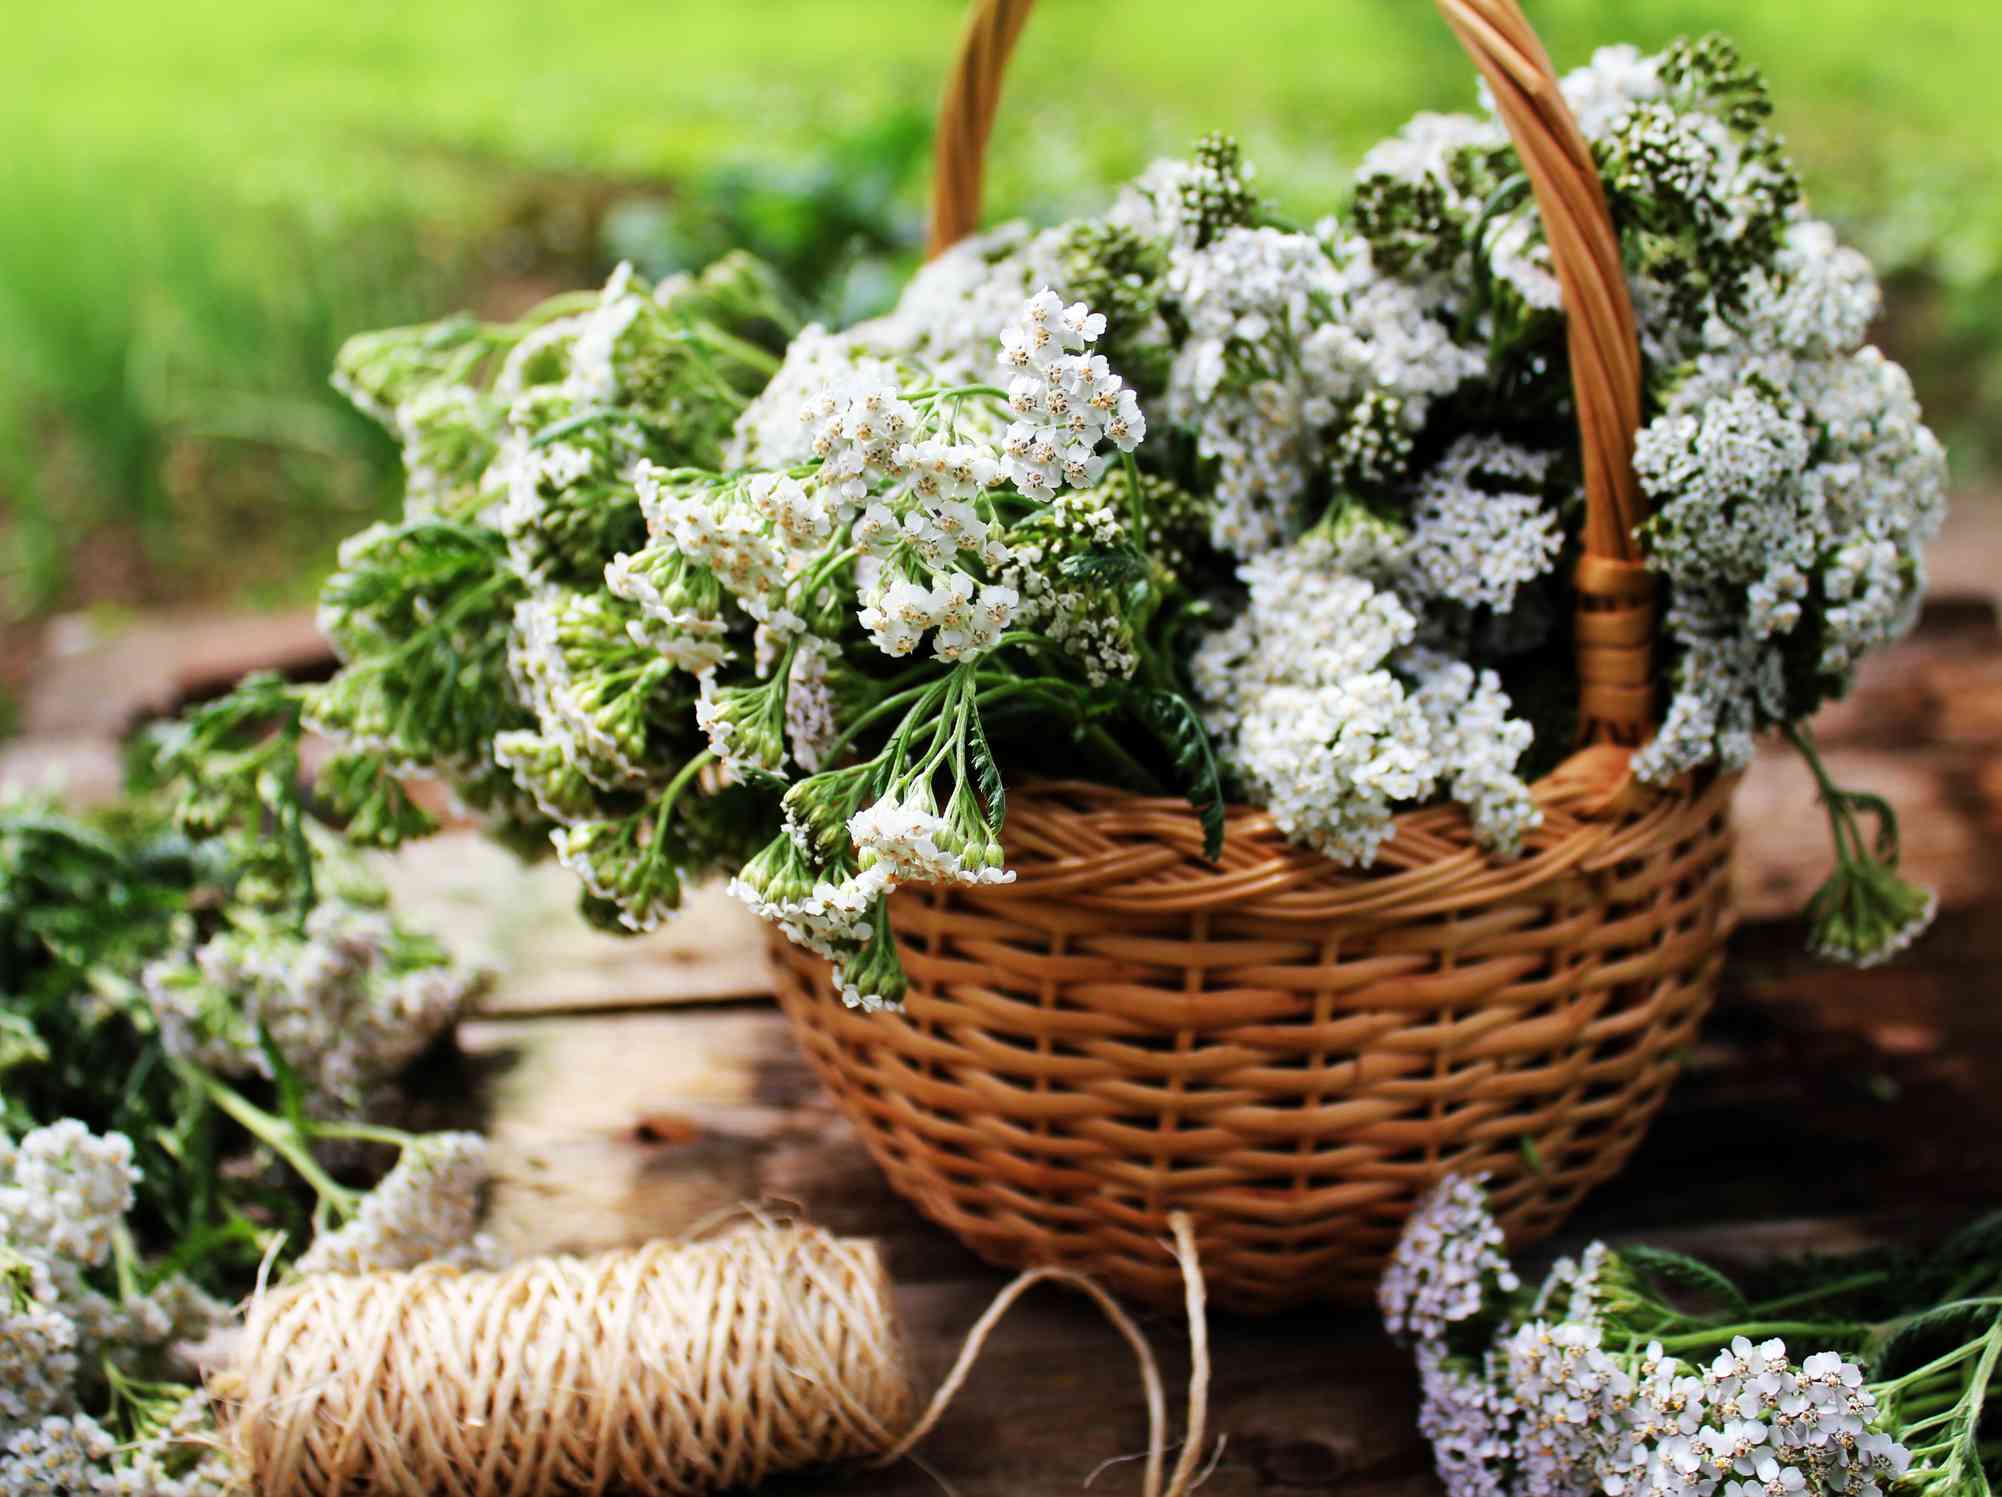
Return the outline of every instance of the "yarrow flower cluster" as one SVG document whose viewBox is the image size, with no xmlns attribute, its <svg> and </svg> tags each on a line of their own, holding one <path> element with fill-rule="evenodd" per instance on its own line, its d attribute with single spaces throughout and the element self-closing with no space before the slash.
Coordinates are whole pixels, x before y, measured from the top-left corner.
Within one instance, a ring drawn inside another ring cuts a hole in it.
<svg viewBox="0 0 2002 1497">
<path fill-rule="evenodd" d="M 1000 363 L 1012 376 L 1008 385 L 1008 411 L 1014 418 L 1003 435 L 1004 470 L 1020 491 L 1034 500 L 1052 497 L 1061 486 L 1088 488 L 1100 478 L 1107 460 L 1097 449 L 1106 441 L 1123 453 L 1132 453 L 1146 436 L 1146 423 L 1135 394 L 1109 366 L 1104 356 L 1088 351 L 1105 333 L 1106 317 L 1077 302 L 1067 307 L 1046 286 L 1029 299 L 1020 321 L 1002 332 Z"/>
<path fill-rule="evenodd" d="M 1520 1286 L 1507 1258 L 1501 1229 L 1488 1212 L 1480 1181 L 1449 1177 L 1430 1193 L 1408 1222 L 1398 1250 L 1382 1277 L 1377 1294 L 1386 1330 L 1394 1337 L 1426 1342 L 1443 1342 L 1450 1326 L 1477 1315 L 1491 1292 L 1512 1293 Z"/>
<path fill-rule="evenodd" d="M 1344 863 L 1367 864 L 1392 832 L 1395 807 L 1424 800 L 1442 783 L 1469 809 L 1482 842 L 1500 852 L 1514 852 L 1541 815 L 1513 768 L 1531 739 L 1529 724 L 1508 717 L 1510 702 L 1497 676 L 1413 644 L 1419 624 L 1394 591 L 1335 567 L 1336 538 L 1325 529 L 1245 564 L 1239 572 L 1249 589 L 1249 605 L 1230 628 L 1212 635 L 1192 661 L 1196 684 L 1219 742 L 1284 831 Z"/>
<path fill-rule="evenodd" d="M 486 1138 L 476 1133 L 448 1132 L 420 1136 L 404 1146 L 396 1166 L 361 1200 L 347 1224 L 319 1235 L 295 1262 L 295 1272 L 354 1274 L 409 1269 L 432 1261 L 466 1267 L 494 1267 L 502 1254 L 493 1237 L 476 1229 L 488 1174 Z"/>
<path fill-rule="evenodd" d="M 171 1430 L 138 1429 L 136 1441 L 123 1442 L 91 1416 L 108 1386 L 174 1366 L 173 1344 L 204 1335 L 227 1320 L 228 1310 L 179 1277 L 166 1278 L 148 1292 L 120 1286 L 108 1268 L 125 1227 L 138 1179 L 130 1140 L 118 1133 L 98 1135 L 73 1118 L 28 1131 L 16 1142 L 0 1132 L 0 1494 L 145 1494 L 150 1497 L 208 1497 L 222 1491 L 229 1475 L 209 1419 Z"/>
<path fill-rule="evenodd" d="M 1218 136 L 1140 175 L 1101 212 L 1039 231 L 1013 224 L 959 244 L 917 272 L 890 312 L 838 331 L 802 323 L 773 276 L 740 257 L 654 288 L 623 267 L 596 296 L 562 298 L 512 324 L 451 323 L 358 339 L 341 358 L 340 382 L 405 441 L 412 486 L 403 520 L 357 538 L 323 600 L 345 666 L 308 709 L 313 724 L 345 742 L 358 784 L 435 771 L 512 842 L 554 848 L 606 929 L 649 930 L 674 911 L 685 875 L 720 870 L 753 909 L 834 962 L 854 1002 L 895 1004 L 904 978 L 884 899 L 900 885 L 1001 879 L 1007 780 L 1022 773 L 1079 775 L 1190 798 L 1214 841 L 1230 795 L 1259 802 L 1294 841 L 1361 869 L 1377 861 L 1408 810 L 1447 800 L 1465 809 L 1469 839 L 1497 859 L 1533 853 L 1541 815 L 1531 783 L 1575 745 L 1574 640 L 1584 472 L 1556 266 L 1509 137 L 1488 99 L 1473 115 L 1424 115 L 1363 158 L 1351 211 L 1305 228 L 1276 220 L 1235 144 Z M 1742 763 L 1755 733 L 1796 724 L 1847 687 L 1862 656 L 1909 625 L 1940 508 L 1941 463 L 1899 370 L 1860 344 L 1877 303 L 1869 267 L 1805 210 L 1757 75 L 1712 38 L 1648 55 L 1613 47 L 1562 82 L 1599 167 L 1634 291 L 1646 385 L 1637 469 L 1654 514 L 1633 541 L 1661 580 L 1663 726 L 1631 761 L 1652 782 Z M 1823 896 L 1816 947 L 1869 961 L 1898 948 L 1925 910 L 1894 876 L 1890 834 L 1865 844 L 1855 797 L 1831 803 L 1846 877 Z"/>
<path fill-rule="evenodd" d="M 393 1249 L 458 1254 L 478 1246 L 467 1157 L 478 1139 L 418 1140 L 387 1125 L 399 1072 L 440 1036 L 478 981 L 388 914 L 385 895 L 346 843 L 307 815 L 299 768 L 305 693 L 273 676 L 256 676 L 162 728 L 140 745 L 162 788 L 83 818 L 41 798 L 0 797 L 0 945 L 11 954 L 0 1016 L 0 1495 L 211 1497 L 243 1485 L 199 1381 L 196 1345 L 230 1328 L 234 1302 L 273 1275 L 289 1272 L 324 1223 L 416 1223 L 376 1237 Z M 352 808 L 349 834 L 363 841 L 411 813 L 364 758 L 331 765 L 329 793 Z M 364 1193 L 395 1146 L 407 1161 L 385 1193 Z M 449 1164 L 426 1173 L 418 1167 L 442 1149 Z"/>
<path fill-rule="evenodd" d="M 78 1120 L 64 1119 L 12 1141 L 0 1132 L 0 1493 L 8 1497 L 213 1497 L 241 1485 L 205 1394 L 181 1381 L 194 1373 L 177 1349 L 227 1326 L 233 1312 L 179 1276 L 165 1277 L 144 1293 L 124 1282 L 133 1268 L 130 1224 L 137 1175 L 131 1142 L 121 1133 L 94 1134 Z M 354 1272 L 407 1268 L 430 1261 L 485 1265 L 499 1256 L 491 1239 L 475 1230 L 486 1142 L 476 1134 L 437 1134 L 411 1140 L 391 1173 L 359 1202 L 342 1197 L 334 1204 L 353 1213 L 347 1225 L 321 1235 L 292 1265 L 293 1273 Z M 115 1250 L 127 1255 L 124 1273 L 109 1271 Z"/>
<path fill-rule="evenodd" d="M 243 1486 L 198 1375 L 196 1345 L 230 1329 L 234 1302 L 274 1274 L 480 1255 L 491 1246 L 475 1230 L 482 1140 L 465 1134 L 414 1138 L 387 1125 L 398 1073 L 437 1039 L 477 982 L 431 942 L 393 921 L 357 858 L 302 814 L 297 755 L 302 720 L 294 687 L 256 677 L 165 730 L 153 764 L 180 787 L 177 830 L 155 798 L 135 798 L 88 821 L 47 802 L 0 797 L 0 944 L 11 954 L 0 1024 L 0 1497 L 211 1497 Z M 364 1192 L 395 1147 L 402 1160 L 375 1192 Z"/>
<path fill-rule="evenodd" d="M 165 957 L 145 968 L 141 981 L 169 1053 L 222 1077 L 274 1079 L 274 1056 L 302 1081 L 317 1108 L 345 1113 L 357 1111 L 451 1026 L 483 984 L 483 974 L 454 965 L 435 943 L 402 929 L 383 911 L 330 899 L 314 908 L 300 931 L 283 921 L 247 918 L 188 953 Z"/>
<path fill-rule="evenodd" d="M 1990 1331 L 1942 1356 L 1943 1341 L 1917 1355 L 1903 1327 L 1940 1323 L 1941 1309 L 1924 1299 L 1949 1280 L 1907 1270 L 1917 1301 L 1873 1325 L 1846 1318 L 1839 1301 L 1847 1293 L 1887 1293 L 1889 1271 L 1857 1272 L 1841 1263 L 1803 1266 L 1814 1281 L 1762 1310 L 1713 1268 L 1657 1250 L 1593 1244 L 1579 1260 L 1561 1259 L 1534 1291 L 1516 1279 L 1479 1182 L 1449 1177 L 1419 1204 L 1382 1278 L 1378 1297 L 1388 1331 L 1414 1350 L 1423 1386 L 1422 1424 L 1451 1497 L 1821 1497 L 1882 1497 L 1888 1489 L 1960 1492 L 1966 1479 L 1937 1431 L 1980 1418 L 1982 1384 L 1968 1392 L 1968 1368 L 1979 1362 Z M 1830 1344 L 1801 1357 L 1787 1338 L 1812 1332 L 1823 1321 Z M 1940 1256 L 1964 1286 L 1971 1264 L 1951 1243 Z M 2002 1323 L 1989 1301 L 1975 1299 L 1978 1318 Z M 1977 1282 L 1996 1273 L 1984 1262 Z"/>
</svg>

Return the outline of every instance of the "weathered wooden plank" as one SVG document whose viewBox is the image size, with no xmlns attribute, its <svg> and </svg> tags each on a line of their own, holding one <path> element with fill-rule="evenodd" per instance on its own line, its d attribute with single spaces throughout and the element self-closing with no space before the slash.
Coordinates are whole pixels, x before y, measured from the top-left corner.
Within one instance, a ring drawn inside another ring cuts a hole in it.
<svg viewBox="0 0 2002 1497">
<path fill-rule="evenodd" d="M 543 1020 L 486 1020 L 464 1026 L 462 1045 L 493 1077 L 487 1089 L 498 1179 L 492 1205 L 493 1228 L 515 1251 L 587 1251 L 684 1231 L 741 1201 L 789 1201 L 825 1227 L 883 1242 L 919 1386 L 928 1392 L 951 1363 L 966 1332 L 1009 1276 L 984 1266 L 893 1196 L 806 1070 L 776 1013 L 749 1008 Z M 1433 1491 L 1427 1459 L 1414 1429 L 1410 1367 L 1361 1313 L 1330 1311 L 1261 1322 L 1219 1318 L 1211 1420 L 1230 1439 L 1207 1490 L 1227 1497 L 1325 1490 L 1337 1480 L 1382 1497 Z M 967 1497 L 1016 1497 L 1075 1487 L 1101 1463 L 1144 1448 L 1145 1420 L 1138 1375 L 1123 1342 L 1087 1302 L 1049 1288 L 1026 1300 L 997 1334 L 964 1393 L 923 1451 L 924 1466 L 772 1483 L 772 1493 L 842 1490 L 875 1497 L 938 1492 L 937 1477 Z M 1145 1318 L 1173 1390 L 1186 1385 L 1187 1335 L 1179 1314 L 1154 1312 Z M 1138 1467 L 1112 1467 L 1094 1489 L 1132 1491 Z"/>
<path fill-rule="evenodd" d="M 332 668 L 332 656 L 309 611 L 266 613 L 180 611 L 139 615 L 112 626 L 79 614 L 52 621 L 23 701 L 22 732 L 29 735 L 90 735 L 114 741 L 146 717 L 173 711 L 181 703 L 224 690 L 247 672 L 262 669 L 310 673 Z"/>
<path fill-rule="evenodd" d="M 1926 551 L 1930 592 L 1936 595 L 1959 594 L 1985 597 L 2002 604 L 2002 497 L 1992 493 L 1967 492 L 1954 494 L 1943 530 Z"/>
<path fill-rule="evenodd" d="M 1060 1289 L 1042 1289 L 1023 1301 L 997 1331 L 958 1399 L 913 1460 L 886 1471 L 857 1470 L 777 1480 L 760 1489 L 771 1497 L 838 1491 L 864 1497 L 1040 1497 L 1058 1491 L 1137 1492 L 1147 1427 L 1138 1373 L 1126 1345 L 1088 1303 Z M 1308 1315 L 1277 1323 L 1214 1322 L 1207 1447 L 1217 1462 L 1204 1491 L 1222 1497 L 1301 1497 L 1339 1489 L 1372 1497 L 1429 1497 L 1439 1489 L 1418 1431 L 1409 1361 L 1360 1322 Z M 918 1386 L 929 1394 L 967 1329 L 989 1302 L 998 1279 L 900 1288 L 897 1310 L 914 1339 Z M 1183 1431 L 1188 1362 L 1185 1332 L 1177 1317 L 1154 1316 L 1145 1324 L 1167 1381 L 1173 1437 Z"/>
<path fill-rule="evenodd" d="M 690 888 L 683 911 L 660 930 L 643 937 L 621 937 L 596 930 L 577 913 L 578 882 L 553 860 L 530 866 L 471 829 L 460 826 L 371 863 L 391 889 L 400 916 L 440 937 L 465 960 L 485 966 L 496 975 L 481 1011 L 496 1014 L 652 1007 L 769 994 L 763 925 L 716 882 Z"/>
<path fill-rule="evenodd" d="M 0 743 L 0 792 L 50 793 L 73 805 L 97 805 L 113 800 L 122 789 L 124 773 L 117 742 L 90 734 L 40 735 Z"/>
<path fill-rule="evenodd" d="M 1936 892 L 1945 908 L 1968 907 L 2002 900 L 1992 848 L 2002 822 L 2002 779 L 1993 774 L 2002 745 L 2000 738 L 1994 745 L 1959 747 L 1915 741 L 1902 748 L 1850 747 L 1837 740 L 1823 743 L 1823 759 L 1836 784 L 1883 795 L 1896 812 L 1902 836 L 1902 868 L 1908 877 Z M 1765 744 L 1746 774 L 1734 806 L 1738 840 L 1733 880 L 1741 918 L 1749 922 L 1790 920 L 1797 915 L 1834 866 L 1830 833 L 1810 771 L 1798 754 L 1784 744 Z"/>
<path fill-rule="evenodd" d="M 489 1078 L 483 1089 L 498 1178 L 492 1202 L 493 1229 L 516 1251 L 585 1251 L 682 1232 L 719 1210 L 757 1201 L 790 1202 L 833 1231 L 882 1239 L 899 1280 L 966 1276 L 977 1263 L 892 1194 L 843 1119 L 816 1084 L 779 1013 L 759 1004 L 740 1008 L 544 1019 L 485 1019 L 461 1026 L 461 1045 Z"/>
<path fill-rule="evenodd" d="M 482 1070 L 501 1177 L 494 1200 L 495 1228 L 519 1251 L 591 1249 L 680 1231 L 739 1202 L 784 1198 L 830 1229 L 883 1241 L 922 1388 L 930 1388 L 1006 1275 L 983 1266 L 892 1195 L 811 1077 L 776 1013 L 751 1006 L 470 1023 L 462 1040 Z M 1845 1014 L 1751 998 L 1742 982 L 1726 998 L 1658 1124 L 1625 1174 L 1591 1198 L 1561 1243 L 1527 1255 L 1532 1266 L 1593 1236 L 1638 1236 L 1735 1263 L 1806 1250 L 1842 1251 L 1944 1225 L 2002 1192 L 2002 1048 L 1968 1042 L 1984 1020 L 1947 996 L 1877 1003 L 1877 1025 L 1929 1021 L 1943 1026 L 1940 1046 L 1884 1052 Z M 1207 1491 L 1244 1497 L 1355 1489 L 1375 1497 L 1412 1497 L 1437 1491 L 1414 1429 L 1409 1363 L 1379 1338 L 1367 1314 L 1329 1310 L 1264 1321 L 1216 1318 L 1213 1429 L 1230 1440 Z M 1059 1291 L 1041 1291 L 1016 1311 L 923 1455 L 929 1467 L 965 1497 L 1025 1497 L 1073 1487 L 1101 1461 L 1142 1448 L 1144 1424 L 1137 1384 L 1123 1345 L 1089 1306 Z M 852 1491 L 865 1497 L 914 1497 L 940 1489 L 923 1468 L 774 1482 L 772 1493 Z M 1145 1322 L 1174 1387 L 1184 1375 L 1186 1334 L 1174 1312 L 1151 1312 Z M 1120 1465 L 1093 1489 L 1133 1491 L 1137 1472 Z"/>
</svg>

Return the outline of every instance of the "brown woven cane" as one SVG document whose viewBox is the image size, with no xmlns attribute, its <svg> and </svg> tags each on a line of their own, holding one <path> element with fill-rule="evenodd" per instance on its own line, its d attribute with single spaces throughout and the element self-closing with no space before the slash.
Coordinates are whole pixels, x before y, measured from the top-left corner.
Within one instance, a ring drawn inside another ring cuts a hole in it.
<svg viewBox="0 0 2002 1497">
<path fill-rule="evenodd" d="M 981 1254 L 1001 1263 L 1068 1263 L 1141 1297 L 1172 1300 L 1179 1283 L 1166 1216 L 1189 1211 L 1215 1299 L 1253 1310 L 1366 1294 L 1415 1199 L 1444 1172 L 1488 1173 L 1502 1222 L 1518 1244 L 1553 1230 L 1589 1188 L 1622 1167 L 1661 1102 L 1714 991 L 1729 928 L 1730 776 L 1651 791 L 1629 776 L 1630 750 L 1652 732 L 1654 595 L 1633 535 L 1645 509 L 1630 463 L 1641 389 L 1634 319 L 1599 178 L 1545 53 L 1513 0 L 1437 0 L 1493 92 L 1535 193 L 1563 293 L 1587 492 L 1577 621 L 1581 748 L 1535 787 L 1545 818 L 1516 861 L 1484 854 L 1457 805 L 1405 813 L 1373 869 L 1356 871 L 1289 844 L 1262 810 L 1233 808 L 1221 861 L 1208 863 L 1187 805 L 1074 782 L 1011 790 L 1006 840 L 1014 885 L 901 890 L 891 912 L 911 981 L 904 1014 L 865 1014 L 842 1007 L 825 963 L 775 936 L 780 997 L 810 1058 L 897 1189 Z M 938 135 L 933 252 L 962 238 L 977 221 L 983 155 L 1008 57 L 1030 0 L 977 0 L 945 97 Z"/>
</svg>

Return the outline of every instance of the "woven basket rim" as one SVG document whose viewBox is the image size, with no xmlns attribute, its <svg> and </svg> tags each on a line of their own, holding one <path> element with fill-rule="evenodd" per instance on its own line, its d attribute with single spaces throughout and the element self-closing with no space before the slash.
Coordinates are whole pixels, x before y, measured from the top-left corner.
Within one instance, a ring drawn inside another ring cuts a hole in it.
<svg viewBox="0 0 2002 1497">
<path fill-rule="evenodd" d="M 1657 784 L 1630 775 L 1631 751 L 1619 746 L 1599 744 L 1575 750 L 1528 786 L 1539 807 L 1555 804 L 1578 806 L 1585 786 L 1600 786 L 1606 807 L 1643 804 L 1658 798 L 1690 798 L 1721 771 L 1712 767 Z M 1032 776 L 1006 786 L 1011 808 L 1023 800 L 1086 799 L 1108 803 L 1085 813 L 1140 811 L 1191 814 L 1190 802 L 1177 793 L 1148 794 L 1079 775 Z M 1408 807 L 1393 816 L 1394 823 L 1437 819 L 1443 811 L 1468 820 L 1466 808 L 1456 801 L 1436 801 Z M 1255 824 L 1259 830 L 1274 824 L 1270 810 L 1249 801 L 1225 800 L 1226 822 Z"/>
<path fill-rule="evenodd" d="M 1037 780 L 1011 787 L 1003 842 L 1013 882 L 982 886 L 982 897 L 998 902 L 1063 899 L 1085 912 L 1144 916 L 1229 911 L 1304 923 L 1400 911 L 1409 915 L 1472 910 L 1513 897 L 1575 872 L 1588 874 L 1612 868 L 1640 854 L 1688 808 L 1707 801 L 1725 809 L 1740 776 L 1709 770 L 1660 787 L 1638 784 L 1627 771 L 1628 751 L 1604 744 L 1575 753 L 1533 787 L 1544 816 L 1513 858 L 1480 847 L 1466 808 L 1451 800 L 1409 810 L 1391 819 L 1392 832 L 1369 867 L 1351 867 L 1286 837 L 1268 810 L 1228 805 L 1225 845 L 1214 863 L 1204 856 L 1203 831 L 1195 812 L 1183 798 L 1143 795 L 1088 780 Z"/>
</svg>

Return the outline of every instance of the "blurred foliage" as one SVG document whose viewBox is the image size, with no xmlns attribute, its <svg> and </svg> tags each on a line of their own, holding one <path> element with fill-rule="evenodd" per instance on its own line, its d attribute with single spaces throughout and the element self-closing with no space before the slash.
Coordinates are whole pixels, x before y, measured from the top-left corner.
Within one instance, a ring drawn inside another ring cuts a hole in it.
<svg viewBox="0 0 2002 1497">
<path fill-rule="evenodd" d="M 788 269 L 822 316 L 840 320 L 881 307 L 916 251 L 930 104 L 960 26 L 961 0 L 748 0 L 722 7 L 681 0 L 363 0 L 336 8 L 300 0 L 225 0 L 168 10 L 133 0 L 10 10 L 0 88 L 0 318 L 0 614 L 218 590 L 300 597 L 341 536 L 394 502 L 394 452 L 326 390 L 332 352 L 351 331 L 436 316 L 460 304 L 502 315 L 627 257 L 658 276 L 742 243 Z M 2002 7 L 1906 0 L 1890 23 L 1879 0 L 1525 0 L 1560 66 L 1613 39 L 1651 47 L 1678 33 L 1724 28 L 1767 73 L 1818 206 L 1872 252 L 1897 294 L 1883 334 L 1913 371 L 1965 479 L 2002 456 L 2002 199 L 1983 189 L 2002 174 L 2002 114 L 1988 73 L 2002 46 Z M 1214 125 L 1234 129 L 1284 208 L 1302 218 L 1335 208 L 1357 155 L 1416 110 L 1465 107 L 1473 76 L 1451 35 L 1415 0 L 1260 0 L 1254 8 L 1045 0 L 1024 36 L 993 143 L 989 196 L 996 210 L 1052 216 Z"/>
<path fill-rule="evenodd" d="M 922 245 L 922 224 L 911 194 L 929 159 L 932 123 L 929 111 L 898 105 L 857 130 L 839 136 L 817 153 L 795 158 L 732 160 L 687 179 L 676 196 L 640 195 L 616 203 L 604 219 L 602 241 L 606 259 L 629 260 L 651 280 L 698 270 L 734 248 L 746 249 L 783 273 L 807 297 L 815 317 L 831 324 L 850 322 L 888 308 Z"/>
</svg>

